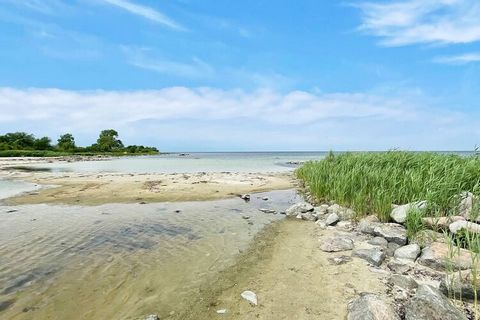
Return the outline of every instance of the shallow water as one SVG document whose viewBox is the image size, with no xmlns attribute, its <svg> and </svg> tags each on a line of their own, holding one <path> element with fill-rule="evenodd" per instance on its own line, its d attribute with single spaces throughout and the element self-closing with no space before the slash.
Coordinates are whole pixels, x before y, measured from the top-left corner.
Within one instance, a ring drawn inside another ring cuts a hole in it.
<svg viewBox="0 0 480 320">
<path fill-rule="evenodd" d="M 38 168 L 48 168 L 54 171 L 97 172 L 151 173 L 181 173 L 204 172 L 264 172 L 268 171 L 273 172 L 277 172 L 293 170 L 300 162 L 304 162 L 310 160 L 320 160 L 327 154 L 324 152 L 275 152 L 273 153 L 194 153 L 182 155 L 180 154 L 168 154 L 155 156 L 125 157 L 116 159 L 99 161 L 90 161 L 63 163 L 59 162 L 47 164 L 36 164 L 30 166 Z"/>
<path fill-rule="evenodd" d="M 23 181 L 15 180 L 0 179 L 0 200 L 20 194 L 26 192 L 34 191 L 39 189 L 42 187 L 37 184 L 32 183 Z"/>
<path fill-rule="evenodd" d="M 115 204 L 93 207 L 34 205 L 13 207 L 0 205 L 0 319 L 135 319 L 154 312 L 164 318 L 180 310 L 192 299 L 200 299 L 199 287 L 221 270 L 233 262 L 236 255 L 248 247 L 255 234 L 268 224 L 284 216 L 259 212 L 258 208 L 269 208 L 281 211 L 300 199 L 294 190 L 285 190 L 252 195 L 251 202 L 245 202 L 239 198 L 215 201 L 148 204 Z M 265 195 L 269 200 L 261 200 Z"/>
</svg>

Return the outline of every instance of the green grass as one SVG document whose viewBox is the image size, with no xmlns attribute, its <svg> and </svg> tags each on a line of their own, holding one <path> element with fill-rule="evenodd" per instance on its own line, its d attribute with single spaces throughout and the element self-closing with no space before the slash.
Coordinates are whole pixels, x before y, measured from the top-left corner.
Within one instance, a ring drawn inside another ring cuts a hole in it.
<svg viewBox="0 0 480 320">
<path fill-rule="evenodd" d="M 388 221 L 392 204 L 404 204 L 416 201 L 427 200 L 429 205 L 424 214 L 435 216 L 454 214 L 459 201 L 458 196 L 462 191 L 470 191 L 476 194 L 480 194 L 480 158 L 431 153 L 391 151 L 380 153 L 349 153 L 338 155 L 331 154 L 321 161 L 308 162 L 296 171 L 297 177 L 304 181 L 309 190 L 319 201 L 330 200 L 352 208 L 360 215 L 375 214 L 383 221 Z"/>
</svg>

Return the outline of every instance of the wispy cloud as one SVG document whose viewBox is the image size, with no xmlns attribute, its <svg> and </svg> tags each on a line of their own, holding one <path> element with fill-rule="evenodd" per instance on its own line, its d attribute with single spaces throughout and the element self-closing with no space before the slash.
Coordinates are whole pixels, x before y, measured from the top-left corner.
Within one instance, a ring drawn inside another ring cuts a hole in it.
<svg viewBox="0 0 480 320">
<path fill-rule="evenodd" d="M 381 44 L 388 46 L 399 46 L 415 44 L 449 44 L 472 43 L 480 40 L 480 2 L 476 0 L 407 0 L 409 1 L 377 2 L 366 2 L 355 5 L 362 10 L 362 24 L 359 29 L 366 32 L 382 38 Z"/>
<path fill-rule="evenodd" d="M 99 0 L 105 3 L 112 5 L 127 11 L 135 15 L 140 16 L 151 21 L 155 22 L 176 30 L 185 30 L 184 27 L 179 24 L 172 19 L 167 16 L 159 11 L 150 7 L 138 4 L 131 1 L 125 0 Z"/>
<path fill-rule="evenodd" d="M 247 92 L 242 90 L 224 90 L 206 87 L 199 88 L 171 87 L 159 90 L 121 91 L 75 91 L 52 89 L 26 89 L 0 88 L 0 120 L 2 130 L 12 127 L 16 130 L 35 128 L 42 134 L 57 135 L 67 130 L 77 134 L 88 134 L 92 140 L 100 129 L 114 127 L 123 132 L 135 132 L 141 142 L 158 143 L 161 147 L 163 142 L 179 146 L 187 140 L 192 145 L 210 145 L 234 147 L 250 150 L 261 145 L 263 149 L 317 149 L 342 148 L 385 149 L 396 147 L 417 149 L 428 148 L 469 148 L 476 144 L 480 129 L 472 123 L 472 118 L 452 111 L 438 109 L 415 97 L 410 97 L 403 93 L 385 96 L 363 93 L 336 93 L 316 94 L 304 91 L 294 91 L 283 93 L 270 90 L 259 90 Z"/>
<path fill-rule="evenodd" d="M 181 61 L 170 59 L 163 57 L 150 48 L 145 47 L 119 46 L 125 55 L 128 63 L 139 68 L 150 70 L 164 74 L 172 75 L 177 77 L 194 78 L 207 78 L 212 76 L 215 72 L 214 68 L 202 60 L 194 56 L 190 61 Z"/>
<path fill-rule="evenodd" d="M 3 0 L 8 4 L 14 5 L 20 7 L 25 8 L 39 12 L 45 14 L 55 14 L 65 10 L 70 7 L 60 0 Z"/>
<path fill-rule="evenodd" d="M 446 64 L 459 65 L 463 65 L 475 62 L 480 62 L 480 53 L 468 53 L 466 54 L 457 55 L 451 56 L 443 56 L 434 58 L 433 61 L 436 63 Z"/>
</svg>

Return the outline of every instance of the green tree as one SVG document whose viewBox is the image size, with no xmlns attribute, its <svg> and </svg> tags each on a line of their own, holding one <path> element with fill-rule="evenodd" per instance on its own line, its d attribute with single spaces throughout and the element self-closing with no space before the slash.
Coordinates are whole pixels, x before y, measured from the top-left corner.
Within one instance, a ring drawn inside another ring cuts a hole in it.
<svg viewBox="0 0 480 320">
<path fill-rule="evenodd" d="M 33 135 L 32 134 L 28 134 L 24 132 L 17 132 L 13 133 L 8 133 L 3 136 L 1 136 L 0 142 L 6 143 L 7 144 L 13 149 L 19 150 L 32 149 L 34 148 L 35 139 Z"/>
<path fill-rule="evenodd" d="M 37 150 L 48 150 L 52 149 L 51 140 L 49 137 L 41 137 L 43 138 L 35 139 L 34 145 L 34 149 Z"/>
<path fill-rule="evenodd" d="M 122 141 L 118 139 L 118 132 L 112 129 L 107 129 L 109 130 L 103 130 L 100 134 L 96 144 L 92 146 L 95 149 L 99 151 L 107 152 L 116 151 L 120 150 L 124 148 Z"/>
<path fill-rule="evenodd" d="M 60 150 L 68 151 L 72 151 L 76 149 L 75 141 L 73 135 L 69 133 L 59 136 L 61 137 L 57 140 L 58 144 L 57 145 Z"/>
</svg>

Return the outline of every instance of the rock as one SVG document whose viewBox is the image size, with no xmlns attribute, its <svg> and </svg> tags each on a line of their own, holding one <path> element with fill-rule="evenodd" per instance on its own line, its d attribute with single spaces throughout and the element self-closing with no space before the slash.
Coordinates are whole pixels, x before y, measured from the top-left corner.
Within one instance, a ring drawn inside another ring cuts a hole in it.
<svg viewBox="0 0 480 320">
<path fill-rule="evenodd" d="M 270 199 L 267 197 L 262 197 L 263 202 L 264 201 L 268 201 Z"/>
<path fill-rule="evenodd" d="M 461 216 L 451 216 L 447 217 L 428 217 L 422 218 L 423 223 L 428 227 L 435 230 L 447 230 L 449 226 L 452 222 L 465 220 L 465 218 Z"/>
<path fill-rule="evenodd" d="M 322 205 L 318 206 L 314 208 L 314 212 L 318 215 L 323 215 L 327 214 L 328 205 Z"/>
<path fill-rule="evenodd" d="M 328 215 L 325 221 L 326 225 L 332 225 L 336 224 L 339 220 L 339 216 L 335 213 L 332 213 Z"/>
<path fill-rule="evenodd" d="M 225 309 L 219 309 L 221 310 L 217 310 L 216 313 L 219 314 L 226 314 L 227 312 L 227 310 Z"/>
<path fill-rule="evenodd" d="M 422 210 L 426 208 L 427 206 L 427 202 L 425 201 L 421 201 L 419 202 L 411 203 L 395 207 L 391 212 L 390 217 L 396 222 L 402 224 L 406 221 L 407 215 L 410 210 L 415 209 Z"/>
<path fill-rule="evenodd" d="M 386 257 L 384 252 L 376 248 L 372 249 L 357 249 L 352 252 L 352 255 L 360 258 L 367 261 L 368 262 L 375 266 L 380 266 L 383 262 L 385 258 Z"/>
<path fill-rule="evenodd" d="M 347 308 L 348 310 L 347 320 L 398 320 L 400 319 L 392 307 L 385 303 L 378 295 L 370 293 L 361 293 L 357 299 L 350 301 Z"/>
<path fill-rule="evenodd" d="M 401 274 L 409 272 L 413 267 L 414 265 L 411 261 L 407 261 L 395 259 L 394 259 L 389 262 L 388 261 L 387 267 L 394 272 L 398 274 Z"/>
<path fill-rule="evenodd" d="M 422 248 L 423 248 L 430 245 L 434 242 L 443 242 L 445 237 L 444 234 L 431 230 L 426 229 L 418 232 L 409 240 L 410 245 L 411 244 L 417 244 Z"/>
<path fill-rule="evenodd" d="M 277 213 L 276 212 L 276 211 L 272 209 L 262 208 L 261 208 L 258 210 L 264 213 L 271 214 Z"/>
<path fill-rule="evenodd" d="M 455 234 L 461 230 L 464 230 L 473 233 L 480 233 L 480 225 L 476 223 L 470 222 L 463 220 L 459 220 L 461 221 L 456 221 L 452 223 L 449 225 L 449 229 L 451 233 Z"/>
<path fill-rule="evenodd" d="M 447 296 L 451 296 L 460 297 L 463 299 L 475 300 L 475 290 L 477 297 L 480 297 L 480 287 L 478 284 L 480 280 L 478 276 L 476 280 L 477 288 L 474 288 L 473 282 L 474 278 L 473 277 L 472 270 L 467 270 L 460 273 L 447 274 L 442 280 L 440 284 L 440 290 Z"/>
<path fill-rule="evenodd" d="M 360 220 L 358 226 L 359 231 L 366 234 L 374 235 L 374 228 L 381 224 L 379 220 L 376 216 L 372 215 L 370 215 Z"/>
<path fill-rule="evenodd" d="M 308 203 L 304 202 L 300 203 L 298 203 L 290 207 L 286 210 L 286 215 L 295 217 L 299 214 L 309 212 L 314 210 L 314 207 Z"/>
<path fill-rule="evenodd" d="M 242 195 L 239 197 L 247 202 L 250 201 L 251 197 L 249 194 L 245 194 L 243 195 Z"/>
<path fill-rule="evenodd" d="M 352 225 L 351 221 L 340 221 L 335 225 L 339 228 L 346 229 L 351 229 L 352 227 Z"/>
<path fill-rule="evenodd" d="M 157 315 L 151 314 L 153 315 L 148 315 L 143 319 L 146 320 L 160 320 L 159 316 Z"/>
<path fill-rule="evenodd" d="M 412 278 L 408 276 L 399 274 L 392 274 L 389 279 L 389 283 L 390 283 L 399 287 L 403 289 L 410 290 L 416 289 L 418 286 L 417 282 Z"/>
<path fill-rule="evenodd" d="M 401 225 L 393 223 L 384 223 L 386 224 L 381 224 L 374 227 L 374 235 L 384 237 L 388 242 L 392 242 L 401 245 L 405 245 L 407 242 L 407 236 L 406 229 Z"/>
<path fill-rule="evenodd" d="M 430 320 L 467 320 L 466 316 L 451 303 L 449 299 L 438 290 L 428 285 L 419 285 L 419 286 L 415 295 L 405 307 L 405 320 L 417 320 L 421 319 Z"/>
<path fill-rule="evenodd" d="M 349 208 L 342 208 L 338 213 L 337 211 L 338 217 L 339 215 L 340 220 L 345 221 L 349 221 L 353 219 L 356 215 L 356 212 Z"/>
<path fill-rule="evenodd" d="M 401 245 L 391 242 L 389 242 L 387 246 L 387 248 L 386 252 L 387 256 L 392 257 L 393 257 L 396 250 L 401 247 Z"/>
<path fill-rule="evenodd" d="M 322 251 L 329 252 L 336 252 L 352 250 L 354 247 L 354 243 L 352 239 L 346 237 L 336 236 L 337 237 L 328 238 L 323 240 L 321 245 L 320 248 Z"/>
<path fill-rule="evenodd" d="M 421 250 L 419 246 L 416 244 L 410 244 L 412 245 L 407 245 L 399 248 L 395 250 L 394 257 L 398 259 L 409 260 L 414 262 L 420 254 Z"/>
<path fill-rule="evenodd" d="M 331 264 L 337 265 L 341 265 L 349 262 L 353 260 L 352 259 L 350 256 L 341 255 L 343 256 L 339 256 L 328 258 L 328 259 Z"/>
<path fill-rule="evenodd" d="M 426 266 L 439 271 L 445 271 L 452 267 L 454 271 L 455 270 L 462 270 L 471 269 L 472 265 L 472 256 L 470 251 L 453 246 L 450 249 L 448 244 L 436 242 L 431 245 L 423 249 L 421 254 L 417 261 L 420 265 Z M 451 251 L 455 252 L 455 254 L 452 258 L 452 253 Z"/>
<path fill-rule="evenodd" d="M 385 239 L 381 237 L 375 237 L 367 242 L 370 244 L 376 246 L 387 247 L 388 243 L 389 242 Z"/>
<path fill-rule="evenodd" d="M 248 291 L 244 291 L 241 293 L 241 297 L 248 301 L 251 304 L 257 306 L 258 304 L 257 296 L 254 292 L 247 290 Z"/>
<path fill-rule="evenodd" d="M 250 219 L 250 216 L 246 215 L 243 215 L 242 218 L 246 220 Z"/>
<path fill-rule="evenodd" d="M 327 226 L 324 221 L 318 220 L 315 223 L 318 227 L 322 229 L 326 229 L 327 227 Z"/>
<path fill-rule="evenodd" d="M 342 207 L 341 206 L 337 204 L 334 204 L 330 206 L 327 209 L 327 213 L 333 214 L 331 213 L 336 213 L 338 214 L 342 209 Z"/>
<path fill-rule="evenodd" d="M 459 195 L 460 201 L 458 208 L 459 215 L 465 218 L 466 219 L 471 219 L 473 210 L 474 204 L 477 200 L 475 196 L 470 192 L 463 192 Z"/>
<path fill-rule="evenodd" d="M 304 212 L 306 213 L 301 213 L 297 215 L 297 219 L 299 216 L 302 220 L 311 221 L 317 221 L 318 218 L 317 217 L 314 213 L 315 212 Z"/>
</svg>

